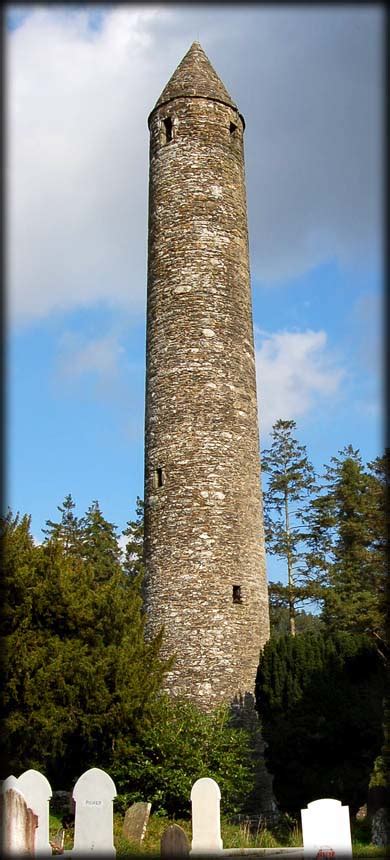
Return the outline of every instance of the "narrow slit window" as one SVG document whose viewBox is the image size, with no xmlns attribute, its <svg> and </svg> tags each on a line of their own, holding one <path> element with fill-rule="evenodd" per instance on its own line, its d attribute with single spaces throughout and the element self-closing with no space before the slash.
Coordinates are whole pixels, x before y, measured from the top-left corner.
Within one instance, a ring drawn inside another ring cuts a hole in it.
<svg viewBox="0 0 390 860">
<path fill-rule="evenodd" d="M 239 585 L 233 585 L 233 604 L 240 604 L 242 603 L 242 599 L 241 586 Z"/>
<path fill-rule="evenodd" d="M 238 127 L 235 123 L 231 122 L 230 121 L 230 126 L 229 128 L 230 134 L 233 138 L 234 137 Z"/>
<path fill-rule="evenodd" d="M 173 137 L 173 122 L 171 117 L 166 117 L 163 121 L 164 135 L 164 139 L 165 143 L 172 141 Z"/>
<path fill-rule="evenodd" d="M 153 478 L 153 482 L 155 490 L 156 489 L 158 489 L 162 487 L 164 483 L 164 475 L 162 467 L 157 467 L 154 471 Z"/>
</svg>

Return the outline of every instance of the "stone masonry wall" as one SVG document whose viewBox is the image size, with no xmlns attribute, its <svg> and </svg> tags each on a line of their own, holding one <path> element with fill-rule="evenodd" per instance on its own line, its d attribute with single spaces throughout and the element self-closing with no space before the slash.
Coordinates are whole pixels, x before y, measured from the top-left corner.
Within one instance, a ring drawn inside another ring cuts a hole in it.
<svg viewBox="0 0 390 860">
<path fill-rule="evenodd" d="M 147 632 L 152 635 L 164 624 L 164 654 L 176 654 L 176 662 L 166 681 L 173 695 L 184 695 L 207 709 L 238 694 L 253 691 L 260 649 L 270 635 L 260 488 L 256 384 L 251 303 L 243 145 L 243 122 L 235 107 L 204 97 L 179 97 L 157 107 L 150 116 L 150 158 L 145 485 L 145 541 Z M 240 586 L 242 603 L 233 603 L 233 587 Z"/>
</svg>

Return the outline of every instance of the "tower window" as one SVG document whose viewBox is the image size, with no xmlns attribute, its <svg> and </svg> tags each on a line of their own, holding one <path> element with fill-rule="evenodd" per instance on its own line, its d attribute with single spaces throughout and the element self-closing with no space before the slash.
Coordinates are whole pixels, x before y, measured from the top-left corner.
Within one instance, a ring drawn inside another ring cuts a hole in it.
<svg viewBox="0 0 390 860">
<path fill-rule="evenodd" d="M 157 467 L 154 471 L 153 476 L 153 485 L 155 489 L 161 488 L 163 486 L 164 482 L 164 473 L 162 468 L 161 467 Z"/>
<path fill-rule="evenodd" d="M 167 143 L 173 140 L 173 122 L 171 117 L 166 117 L 163 121 L 164 143 Z"/>
<path fill-rule="evenodd" d="M 235 132 L 236 133 L 238 126 L 232 122 L 230 122 L 230 126 L 229 128 L 230 134 L 232 137 L 236 136 Z"/>
<path fill-rule="evenodd" d="M 233 585 L 233 604 L 240 604 L 243 602 L 242 599 L 241 586 L 239 585 Z"/>
</svg>

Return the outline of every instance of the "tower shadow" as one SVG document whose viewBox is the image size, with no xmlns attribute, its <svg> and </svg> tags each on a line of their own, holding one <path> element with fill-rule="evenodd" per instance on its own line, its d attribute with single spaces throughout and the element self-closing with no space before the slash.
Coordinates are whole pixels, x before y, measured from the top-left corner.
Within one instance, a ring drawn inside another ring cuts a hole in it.
<svg viewBox="0 0 390 860">
<path fill-rule="evenodd" d="M 253 693 L 247 692 L 234 697 L 229 709 L 232 726 L 245 730 L 249 734 L 252 761 L 254 774 L 254 783 L 252 791 L 248 794 L 246 811 L 242 817 L 262 819 L 269 823 L 275 823 L 280 816 L 273 792 L 273 778 L 267 769 L 265 762 L 265 743 L 262 735 L 260 719 L 255 707 L 255 699 Z"/>
</svg>

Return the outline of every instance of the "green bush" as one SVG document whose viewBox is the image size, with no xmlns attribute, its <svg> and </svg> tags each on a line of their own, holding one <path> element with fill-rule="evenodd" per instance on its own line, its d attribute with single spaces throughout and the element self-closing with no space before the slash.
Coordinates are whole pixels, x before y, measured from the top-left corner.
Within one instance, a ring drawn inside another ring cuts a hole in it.
<svg viewBox="0 0 390 860">
<path fill-rule="evenodd" d="M 224 706 L 206 715 L 187 701 L 171 701 L 165 696 L 161 696 L 152 718 L 135 739 L 123 739 L 117 743 L 109 771 L 116 784 L 118 793 L 117 808 L 123 812 L 131 803 L 141 800 L 150 801 L 155 814 L 187 817 L 190 813 L 190 794 L 193 783 L 199 778 L 208 776 L 215 779 L 220 787 L 222 799 L 221 810 L 226 816 L 242 811 L 247 796 L 253 788 L 254 778 L 249 735 L 244 729 L 232 726 L 228 710 Z"/>
</svg>

